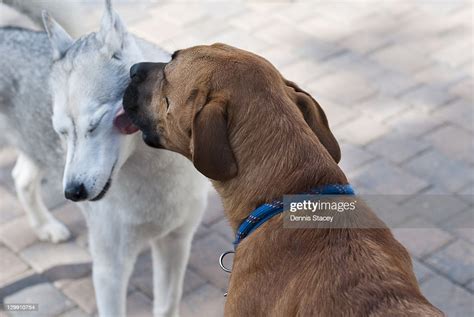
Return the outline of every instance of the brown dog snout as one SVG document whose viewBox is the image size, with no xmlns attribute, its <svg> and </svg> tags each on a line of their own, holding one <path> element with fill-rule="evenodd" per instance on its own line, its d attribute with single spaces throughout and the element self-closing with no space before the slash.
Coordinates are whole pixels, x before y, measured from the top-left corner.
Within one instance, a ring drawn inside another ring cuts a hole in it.
<svg viewBox="0 0 474 317">
<path fill-rule="evenodd" d="M 146 62 L 144 63 L 138 63 L 133 65 L 130 70 L 130 77 L 134 83 L 140 83 L 144 81 L 147 77 L 150 72 L 157 71 L 161 71 L 166 65 L 166 63 L 154 63 Z"/>
</svg>

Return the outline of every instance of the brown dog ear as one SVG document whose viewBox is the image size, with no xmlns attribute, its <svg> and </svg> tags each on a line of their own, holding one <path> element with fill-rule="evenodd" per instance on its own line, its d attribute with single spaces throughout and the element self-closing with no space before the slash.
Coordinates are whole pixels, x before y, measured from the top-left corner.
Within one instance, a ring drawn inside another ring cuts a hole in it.
<svg viewBox="0 0 474 317">
<path fill-rule="evenodd" d="M 302 113 L 305 120 L 310 127 L 333 158 L 336 163 L 340 163 L 341 155 L 339 144 L 330 130 L 327 118 L 322 108 L 312 96 L 300 88 L 294 83 L 285 79 L 284 80 L 291 99 L 294 101 Z"/>
<path fill-rule="evenodd" d="M 235 158 L 228 139 L 226 111 L 227 99 L 220 97 L 215 97 L 208 101 L 208 94 L 202 92 L 195 92 L 193 127 L 192 128 L 192 160 L 194 165 L 202 174 L 211 179 L 219 181 L 225 181 L 237 176 L 237 166 Z"/>
</svg>

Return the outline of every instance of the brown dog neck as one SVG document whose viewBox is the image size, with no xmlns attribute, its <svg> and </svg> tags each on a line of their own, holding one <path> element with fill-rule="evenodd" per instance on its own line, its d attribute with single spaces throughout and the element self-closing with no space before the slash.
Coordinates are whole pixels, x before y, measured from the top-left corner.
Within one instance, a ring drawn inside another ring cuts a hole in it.
<svg viewBox="0 0 474 317">
<path fill-rule="evenodd" d="M 238 175 L 231 180 L 222 182 L 213 181 L 214 186 L 222 198 L 225 211 L 232 227 L 235 231 L 241 223 L 255 208 L 264 203 L 279 199 L 284 195 L 302 193 L 314 187 L 327 184 L 348 184 L 345 175 L 302 118 L 291 118 L 287 121 L 281 119 L 266 123 L 263 128 L 260 122 L 255 123 L 252 118 L 242 118 L 243 126 L 238 129 L 239 134 L 230 135 L 231 141 L 238 167 Z"/>
</svg>

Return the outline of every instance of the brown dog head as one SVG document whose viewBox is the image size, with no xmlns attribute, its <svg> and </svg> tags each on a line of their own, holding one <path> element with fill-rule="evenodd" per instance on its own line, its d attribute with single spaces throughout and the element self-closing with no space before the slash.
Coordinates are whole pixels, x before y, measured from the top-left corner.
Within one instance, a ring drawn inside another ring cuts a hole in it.
<svg viewBox="0 0 474 317">
<path fill-rule="evenodd" d="M 250 125 L 257 125 L 265 129 L 267 120 L 278 120 L 282 118 L 304 119 L 321 143 L 337 163 L 341 159 L 339 146 L 329 128 L 325 114 L 317 102 L 307 93 L 291 82 L 284 79 L 276 69 L 266 60 L 251 53 L 222 44 L 215 44 L 210 46 L 198 46 L 175 52 L 170 63 L 142 63 L 134 65 L 131 69 L 131 82 L 125 93 L 124 106 L 126 112 L 143 133 L 144 140 L 148 145 L 159 148 L 165 148 L 182 154 L 191 159 L 198 170 L 211 179 L 222 181 L 231 179 L 238 174 L 238 161 L 236 155 L 245 139 L 257 138 L 251 130 L 244 127 Z M 231 142 L 239 137 L 240 142 Z"/>
</svg>

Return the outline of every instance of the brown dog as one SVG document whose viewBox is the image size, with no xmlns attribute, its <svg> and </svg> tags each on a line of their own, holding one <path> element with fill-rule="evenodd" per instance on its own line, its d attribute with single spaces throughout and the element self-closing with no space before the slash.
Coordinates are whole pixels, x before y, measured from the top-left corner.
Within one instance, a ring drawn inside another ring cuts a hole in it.
<svg viewBox="0 0 474 317">
<path fill-rule="evenodd" d="M 291 82 L 285 80 L 269 62 L 253 54 L 222 44 L 199 46 L 176 52 L 169 63 L 144 63 L 134 65 L 131 70 L 132 81 L 124 97 L 124 106 L 128 114 L 141 129 L 147 144 L 176 151 L 191 159 L 197 169 L 212 180 L 223 201 L 226 214 L 234 231 L 256 206 L 290 194 L 305 192 L 315 186 L 327 184 L 347 184 L 347 179 L 336 163 L 340 160 L 339 146 L 331 132 L 324 112 L 314 99 Z M 370 222 L 373 229 L 283 229 L 283 214 L 273 217 L 240 243 L 236 251 L 225 310 L 227 316 L 443 316 L 441 312 L 430 304 L 420 292 L 408 253 L 393 237 L 391 233 L 369 209 L 365 208 L 363 214 Z"/>
</svg>

